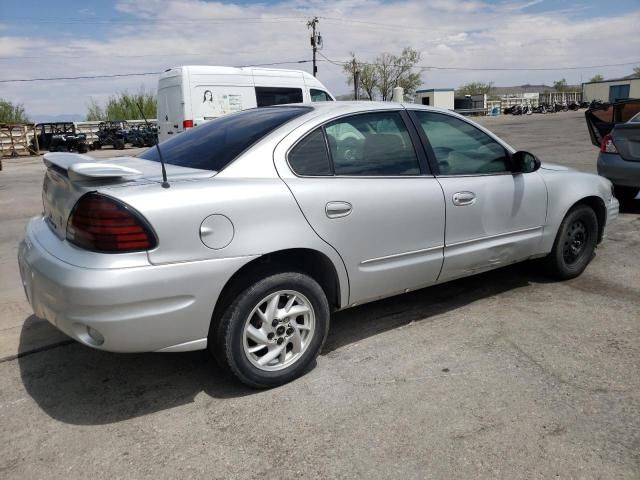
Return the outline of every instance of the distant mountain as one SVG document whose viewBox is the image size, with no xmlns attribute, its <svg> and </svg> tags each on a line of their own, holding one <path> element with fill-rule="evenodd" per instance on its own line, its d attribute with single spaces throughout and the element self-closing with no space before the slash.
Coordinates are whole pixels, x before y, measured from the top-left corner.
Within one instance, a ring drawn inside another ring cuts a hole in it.
<svg viewBox="0 0 640 480">
<path fill-rule="evenodd" d="M 76 122 L 85 120 L 85 115 L 79 114 L 62 114 L 56 115 L 34 114 L 30 114 L 29 117 L 30 120 L 35 123 L 42 123 L 65 122 Z"/>
</svg>

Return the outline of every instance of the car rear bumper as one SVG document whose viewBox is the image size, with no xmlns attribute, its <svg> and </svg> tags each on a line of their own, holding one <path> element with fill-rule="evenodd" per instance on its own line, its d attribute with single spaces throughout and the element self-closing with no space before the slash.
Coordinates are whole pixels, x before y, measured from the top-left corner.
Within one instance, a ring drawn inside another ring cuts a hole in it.
<svg viewBox="0 0 640 480">
<path fill-rule="evenodd" d="M 618 186 L 635 187 L 640 188 L 640 162 L 628 161 L 621 158 L 619 154 L 603 153 L 601 152 L 598 157 L 597 164 L 597 168 L 598 174 L 610 180 L 613 184 Z"/>
<path fill-rule="evenodd" d="M 25 238 L 19 245 L 18 260 L 23 284 L 27 298 L 37 316 L 46 320 L 71 337 L 88 346 L 114 352 L 183 351 L 205 348 L 209 326 L 216 300 L 227 281 L 240 267 L 250 261 L 252 256 L 161 265 L 150 265 L 121 268 L 84 268 L 69 264 L 48 252 L 33 233 L 35 224 L 42 219 L 33 219 L 28 226 Z"/>
</svg>

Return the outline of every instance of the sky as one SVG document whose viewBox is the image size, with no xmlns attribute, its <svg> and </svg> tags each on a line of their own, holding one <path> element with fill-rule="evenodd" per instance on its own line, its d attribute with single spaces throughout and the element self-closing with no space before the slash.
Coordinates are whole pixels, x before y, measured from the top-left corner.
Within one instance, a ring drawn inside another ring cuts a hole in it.
<svg viewBox="0 0 640 480">
<path fill-rule="evenodd" d="M 318 77 L 336 96 L 350 92 L 341 65 L 354 52 L 361 61 L 373 61 L 381 52 L 400 53 L 407 45 L 419 51 L 423 88 L 453 88 L 472 81 L 492 82 L 499 86 L 546 83 L 563 78 L 573 84 L 588 80 L 597 73 L 611 79 L 630 74 L 634 65 L 640 65 L 640 2 L 636 0 L 592 1 L 558 0 L 458 0 L 337 0 L 332 2 L 311 0 L 254 1 L 156 0 L 54 0 L 0 0 L 0 98 L 22 104 L 33 119 L 43 115 L 85 114 L 90 97 L 102 104 L 117 91 L 157 90 L 157 75 L 100 79 L 12 82 L 2 80 L 157 72 L 174 66 L 194 64 L 239 66 L 312 59 L 306 20 L 317 15 L 324 44 L 318 64 Z M 311 63 L 288 63 L 275 67 L 311 70 Z"/>
</svg>

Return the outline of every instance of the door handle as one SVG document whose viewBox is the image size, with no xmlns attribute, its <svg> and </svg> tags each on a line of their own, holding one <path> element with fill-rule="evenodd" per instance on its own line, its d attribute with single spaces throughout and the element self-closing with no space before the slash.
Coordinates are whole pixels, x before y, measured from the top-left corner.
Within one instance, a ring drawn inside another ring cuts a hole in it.
<svg viewBox="0 0 640 480">
<path fill-rule="evenodd" d="M 328 218 L 339 218 L 344 217 L 350 214 L 352 210 L 352 206 L 349 202 L 339 201 L 333 201 L 327 203 L 325 209 L 326 214 Z"/>
<path fill-rule="evenodd" d="M 465 206 L 474 204 L 476 200 L 476 195 L 472 192 L 466 191 L 461 192 L 454 193 L 452 199 L 454 205 L 459 206 Z"/>
</svg>

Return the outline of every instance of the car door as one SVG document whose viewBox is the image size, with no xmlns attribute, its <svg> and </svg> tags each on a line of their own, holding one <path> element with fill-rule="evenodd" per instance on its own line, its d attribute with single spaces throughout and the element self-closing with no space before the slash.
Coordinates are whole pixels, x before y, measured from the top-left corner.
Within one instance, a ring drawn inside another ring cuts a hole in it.
<svg viewBox="0 0 640 480">
<path fill-rule="evenodd" d="M 444 264 L 439 281 L 445 281 L 465 276 L 523 260 L 531 256 L 541 240 L 547 209 L 547 191 L 543 180 L 538 172 L 526 173 L 511 173 L 510 155 L 503 145 L 494 138 L 471 123 L 455 116 L 444 113 L 415 110 L 411 115 L 427 148 L 431 163 L 444 193 L 446 210 L 446 218 Z"/>
<path fill-rule="evenodd" d="M 424 170 L 428 168 L 422 148 L 416 150 L 417 135 L 404 112 L 386 110 L 345 116 L 303 132 L 294 132 L 288 142 L 276 148 L 276 164 L 279 173 L 289 187 L 308 222 L 319 236 L 336 250 L 343 260 L 349 276 L 351 304 L 382 297 L 434 283 L 442 267 L 444 235 L 444 201 L 441 188 L 436 179 Z"/>
</svg>

